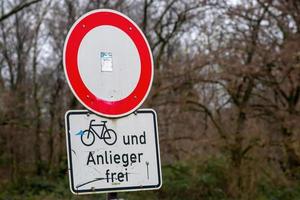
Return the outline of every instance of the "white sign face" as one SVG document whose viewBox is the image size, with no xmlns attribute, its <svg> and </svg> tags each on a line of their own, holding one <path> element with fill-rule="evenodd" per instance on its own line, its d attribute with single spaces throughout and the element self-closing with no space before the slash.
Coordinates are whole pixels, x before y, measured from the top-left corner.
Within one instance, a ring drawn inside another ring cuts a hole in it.
<svg viewBox="0 0 300 200">
<path fill-rule="evenodd" d="M 83 82 L 96 97 L 108 101 L 118 101 L 124 98 L 133 92 L 138 83 L 140 75 L 140 60 L 138 52 L 132 40 L 121 30 L 112 26 L 105 26 L 96 27 L 86 34 L 81 43 L 78 50 L 78 69 Z M 99 70 L 99 63 L 101 66 L 101 70 Z M 107 38 L 113 38 L 110 40 Z M 100 59 L 98 58 L 100 53 Z M 104 73 L 109 72 L 111 73 Z"/>
<path fill-rule="evenodd" d="M 157 124 L 157 120 L 155 111 L 150 109 L 141 109 L 125 118 L 111 119 L 104 118 L 84 110 L 76 110 L 68 111 L 65 116 L 66 124 L 66 134 L 68 154 L 68 160 L 70 184 L 71 191 L 75 194 L 107 192 L 143 190 L 152 189 L 159 189 L 162 183 L 160 162 Z"/>
</svg>

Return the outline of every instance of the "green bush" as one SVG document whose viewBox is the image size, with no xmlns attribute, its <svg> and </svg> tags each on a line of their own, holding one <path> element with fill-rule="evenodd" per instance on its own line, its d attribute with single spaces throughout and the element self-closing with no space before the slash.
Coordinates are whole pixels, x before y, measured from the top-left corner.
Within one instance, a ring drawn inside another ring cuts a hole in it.
<svg viewBox="0 0 300 200">
<path fill-rule="evenodd" d="M 233 174 L 226 158 L 227 157 L 211 157 L 205 160 L 199 160 L 195 159 L 191 161 L 179 162 L 169 165 L 162 166 L 163 176 L 163 184 L 160 190 L 133 192 L 118 193 L 120 198 L 131 200 L 219 200 L 237 200 L 230 197 L 229 192 L 230 178 Z M 60 200 L 70 200 L 74 199 L 79 200 L 98 200 L 105 199 L 105 194 L 76 196 L 69 191 L 68 177 L 66 176 L 41 177 L 26 177 L 16 183 L 12 183 L 1 186 L 0 196 L 0 200 Z M 257 186 L 256 194 L 252 194 L 252 199 L 263 200 L 300 200 L 300 185 L 296 182 L 292 185 L 278 185 L 269 180 L 266 176 Z"/>
<path fill-rule="evenodd" d="M 259 184 L 258 189 L 258 200 L 299 200 L 300 198 L 300 185 L 298 184 L 290 186 L 276 186 L 275 183 L 272 183 L 267 181 L 263 181 Z"/>
</svg>

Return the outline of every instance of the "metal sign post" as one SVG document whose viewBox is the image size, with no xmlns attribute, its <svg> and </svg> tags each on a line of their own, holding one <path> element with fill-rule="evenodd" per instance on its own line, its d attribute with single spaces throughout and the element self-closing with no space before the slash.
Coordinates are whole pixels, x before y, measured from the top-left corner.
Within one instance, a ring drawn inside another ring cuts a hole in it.
<svg viewBox="0 0 300 200">
<path fill-rule="evenodd" d="M 108 193 L 107 196 L 107 200 L 117 200 L 118 198 L 118 197 L 117 193 Z"/>
</svg>

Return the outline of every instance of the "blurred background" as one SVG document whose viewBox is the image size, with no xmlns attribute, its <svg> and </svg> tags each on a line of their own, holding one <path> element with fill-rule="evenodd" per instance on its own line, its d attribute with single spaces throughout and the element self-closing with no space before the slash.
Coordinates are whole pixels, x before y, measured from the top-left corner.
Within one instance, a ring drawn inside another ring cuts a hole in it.
<svg viewBox="0 0 300 200">
<path fill-rule="evenodd" d="M 101 8 L 111 8 L 122 12 L 134 20 L 144 32 L 153 51 L 155 71 L 153 87 L 143 107 L 154 108 L 158 113 L 161 156 L 163 173 L 163 187 L 157 191 L 120 193 L 119 197 L 126 199 L 219 200 L 251 199 L 266 200 L 300 200 L 300 107 L 299 103 L 300 89 L 300 1 L 296 0 L 131 0 L 124 1 L 91 0 L 0 0 L 0 199 L 44 199 L 48 200 L 61 199 L 105 199 L 105 195 L 74 196 L 69 190 L 67 168 L 64 121 L 64 115 L 67 110 L 83 108 L 71 93 L 64 75 L 62 60 L 64 40 L 71 25 L 83 14 L 91 10 Z"/>
</svg>

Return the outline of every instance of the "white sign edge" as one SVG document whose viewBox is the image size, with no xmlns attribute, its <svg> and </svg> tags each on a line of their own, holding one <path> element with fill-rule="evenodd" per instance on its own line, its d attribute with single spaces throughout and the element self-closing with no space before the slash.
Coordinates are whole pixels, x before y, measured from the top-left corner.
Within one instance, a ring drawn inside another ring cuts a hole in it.
<svg viewBox="0 0 300 200">
<path fill-rule="evenodd" d="M 67 80 L 67 82 L 73 94 L 80 103 L 87 109 L 103 117 L 112 118 L 117 118 L 126 116 L 136 111 L 144 102 L 148 96 L 152 87 L 153 83 L 154 73 L 154 64 L 152 52 L 148 41 L 142 30 L 140 28 L 133 20 L 124 14 L 118 11 L 111 9 L 95 9 L 84 14 L 77 19 L 72 25 L 67 34 L 66 38 L 64 42 L 63 53 L 63 63 L 64 73 Z M 150 83 L 146 93 L 142 100 L 134 108 L 129 111 L 128 112 L 117 115 L 110 115 L 101 113 L 93 109 L 92 109 L 83 102 L 76 93 L 71 84 L 67 75 L 66 64 L 65 60 L 66 60 L 65 56 L 67 43 L 72 32 L 75 27 L 82 19 L 91 14 L 98 12 L 105 12 L 105 11 L 114 13 L 119 15 L 125 18 L 131 22 L 137 29 L 141 34 L 144 39 L 148 49 L 150 55 L 152 72 L 151 75 Z"/>
<path fill-rule="evenodd" d="M 144 109 L 139 109 L 134 112 L 140 113 L 138 112 L 150 112 L 153 114 L 155 126 L 155 134 L 157 142 L 156 141 L 157 154 L 158 172 L 159 174 L 158 179 L 159 177 L 159 182 L 157 185 L 148 187 L 130 187 L 130 189 L 107 189 L 99 191 L 99 190 L 83 192 L 76 192 L 74 185 L 73 177 L 71 171 L 71 166 L 70 147 L 68 125 L 68 116 L 73 113 L 77 112 L 81 112 L 95 114 L 97 117 L 97 114 L 92 112 L 88 110 L 68 110 L 65 114 L 65 124 L 66 142 L 67 156 L 68 164 L 69 186 L 71 192 L 76 195 L 95 194 L 105 193 L 118 192 L 129 192 L 140 191 L 153 190 L 157 190 L 161 188 L 162 184 L 162 173 L 161 166 L 160 151 L 159 138 L 158 129 L 157 114 L 155 110 L 150 108 L 142 108 Z M 98 116 L 104 118 L 106 118 L 102 116 Z M 112 120 L 111 117 L 110 120 Z"/>
</svg>

